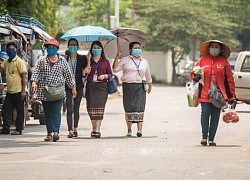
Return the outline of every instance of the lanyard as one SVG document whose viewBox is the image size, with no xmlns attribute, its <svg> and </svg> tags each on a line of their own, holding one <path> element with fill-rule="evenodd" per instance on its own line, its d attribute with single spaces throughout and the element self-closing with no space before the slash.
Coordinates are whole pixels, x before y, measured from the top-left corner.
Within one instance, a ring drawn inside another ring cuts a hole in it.
<svg viewBox="0 0 250 180">
<path fill-rule="evenodd" d="M 134 63 L 139 74 L 139 69 L 141 61 L 140 60 L 138 64 L 137 65 L 133 58 L 132 57 L 132 60 Z"/>
<path fill-rule="evenodd" d="M 95 66 L 95 74 L 97 74 L 97 71 L 100 63 L 99 60 Z"/>
</svg>

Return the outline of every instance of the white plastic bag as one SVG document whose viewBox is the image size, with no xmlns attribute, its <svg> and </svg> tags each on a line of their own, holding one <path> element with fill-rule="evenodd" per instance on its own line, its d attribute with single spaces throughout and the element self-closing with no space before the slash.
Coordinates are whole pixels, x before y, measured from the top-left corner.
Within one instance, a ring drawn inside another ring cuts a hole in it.
<svg viewBox="0 0 250 180">
<path fill-rule="evenodd" d="M 189 107 L 197 107 L 199 104 L 198 98 L 199 90 L 199 84 L 200 83 L 196 82 L 191 81 L 193 82 L 189 82 L 186 84 L 186 88 L 188 103 Z"/>
</svg>

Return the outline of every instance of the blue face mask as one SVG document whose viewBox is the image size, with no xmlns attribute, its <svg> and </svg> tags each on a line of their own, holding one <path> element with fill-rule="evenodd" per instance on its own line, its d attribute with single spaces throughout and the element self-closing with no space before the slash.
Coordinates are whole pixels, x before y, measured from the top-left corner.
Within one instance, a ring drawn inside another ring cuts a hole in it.
<svg viewBox="0 0 250 180">
<path fill-rule="evenodd" d="M 216 57 L 217 56 L 220 54 L 220 49 L 216 48 L 209 48 L 209 52 L 212 56 Z"/>
<path fill-rule="evenodd" d="M 51 56 L 56 54 L 58 50 L 57 48 L 49 48 L 48 46 L 47 51 L 48 55 Z"/>
<path fill-rule="evenodd" d="M 71 53 L 76 53 L 78 49 L 78 47 L 76 46 L 69 46 L 68 48 Z"/>
<path fill-rule="evenodd" d="M 92 49 L 92 53 L 94 56 L 98 56 L 101 55 L 102 51 L 102 49 Z"/>
<path fill-rule="evenodd" d="M 132 53 L 131 51 L 132 55 L 137 56 L 141 56 L 142 52 L 142 50 L 140 49 L 132 49 Z"/>
<path fill-rule="evenodd" d="M 12 50 L 6 50 L 7 55 L 11 58 L 15 57 L 17 53 L 16 51 L 11 49 Z"/>
</svg>

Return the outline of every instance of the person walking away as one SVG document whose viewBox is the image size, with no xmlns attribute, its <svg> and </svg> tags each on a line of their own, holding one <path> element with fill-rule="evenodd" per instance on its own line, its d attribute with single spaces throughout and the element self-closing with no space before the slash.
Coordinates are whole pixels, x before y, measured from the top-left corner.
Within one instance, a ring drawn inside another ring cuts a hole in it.
<svg viewBox="0 0 250 180">
<path fill-rule="evenodd" d="M 17 45 L 13 42 L 9 42 L 6 46 L 6 52 L 9 57 L 9 59 L 4 61 L 0 66 L 0 70 L 1 72 L 5 70 L 6 74 L 7 88 L 7 93 L 3 104 L 2 111 L 3 123 L 2 128 L 0 132 L 0 134 L 9 134 L 10 132 L 10 122 L 13 110 L 16 109 L 17 113 L 15 124 L 16 129 L 10 134 L 13 135 L 22 135 L 23 126 L 24 122 L 24 100 L 26 96 L 25 88 L 27 83 L 26 84 L 27 69 L 25 63 L 22 59 L 17 56 Z"/>
<path fill-rule="evenodd" d="M 66 107 L 68 131 L 69 131 L 68 138 L 76 137 L 78 136 L 77 127 L 78 129 L 78 124 L 80 117 L 79 113 L 80 105 L 83 95 L 83 91 L 84 85 L 82 80 L 83 76 L 84 72 L 85 74 L 87 64 L 87 60 L 86 56 L 80 55 L 77 52 L 79 45 L 78 41 L 73 38 L 68 41 L 68 49 L 70 53 L 67 57 L 67 59 L 71 72 L 74 76 L 74 79 L 76 83 L 76 88 L 77 94 L 75 98 L 73 98 L 72 90 L 66 85 Z M 71 116 L 74 115 L 74 117 Z"/>
<path fill-rule="evenodd" d="M 113 71 L 116 72 L 123 71 L 123 76 L 121 77 L 123 92 L 123 103 L 125 114 L 125 118 L 127 123 L 127 127 L 128 131 L 127 136 L 132 136 L 132 123 L 137 123 L 137 136 L 140 137 L 142 136 L 142 130 L 144 115 L 146 100 L 146 92 L 149 94 L 152 88 L 152 80 L 149 65 L 146 59 L 142 58 L 142 54 L 141 45 L 139 42 L 131 42 L 129 45 L 130 55 L 123 58 L 118 62 L 121 56 L 121 52 L 118 53 L 113 63 Z M 146 83 L 148 87 L 146 90 Z"/>
<path fill-rule="evenodd" d="M 30 43 L 31 42 L 27 43 L 27 50 L 28 60 L 27 64 L 28 74 L 28 86 L 29 96 L 31 99 L 32 95 L 31 84 L 30 80 L 35 67 L 35 66 L 37 59 L 36 54 L 33 52 L 32 47 Z"/>
<path fill-rule="evenodd" d="M 45 93 L 45 86 L 47 87 L 53 85 L 60 85 L 65 87 L 65 82 L 70 89 L 71 87 L 73 99 L 76 97 L 76 91 L 75 82 L 69 66 L 65 58 L 59 55 L 57 52 L 59 48 L 59 44 L 57 40 L 52 39 L 46 42 L 44 46 L 46 47 L 47 52 L 47 56 L 42 58 L 38 60 L 34 71 L 31 78 L 32 84 L 32 91 L 35 92 L 36 90 L 37 99 L 42 101 L 43 109 L 44 109 L 45 121 L 47 131 L 47 135 L 43 141 L 51 141 L 51 140 L 55 141 L 59 140 L 59 135 L 61 120 L 61 109 L 64 99 L 50 101 L 50 100 L 46 98 Z"/>
<path fill-rule="evenodd" d="M 230 104 L 234 104 L 236 99 L 235 98 L 235 84 L 232 72 L 231 67 L 227 59 L 230 55 L 230 48 L 224 43 L 218 40 L 210 40 L 204 42 L 200 45 L 199 50 L 202 56 L 197 62 L 194 67 L 200 66 L 203 71 L 204 75 L 204 87 L 199 83 L 199 92 L 198 99 L 201 104 L 201 118 L 202 136 L 201 145 L 205 146 L 209 145 L 210 146 L 216 146 L 214 139 L 217 131 L 220 115 L 221 109 L 216 107 L 212 104 L 208 93 L 211 88 L 211 84 L 213 83 L 215 87 L 220 91 L 226 101 Z M 201 78 L 201 74 L 195 74 L 193 69 L 190 73 L 190 77 L 197 83 Z"/>
</svg>

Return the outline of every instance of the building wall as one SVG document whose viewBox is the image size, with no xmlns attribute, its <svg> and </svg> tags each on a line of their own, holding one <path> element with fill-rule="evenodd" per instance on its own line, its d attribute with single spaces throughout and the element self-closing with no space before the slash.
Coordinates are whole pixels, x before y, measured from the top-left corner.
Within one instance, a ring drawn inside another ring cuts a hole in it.
<svg viewBox="0 0 250 180">
<path fill-rule="evenodd" d="M 150 68 L 151 73 L 154 78 L 158 81 L 165 83 L 171 83 L 172 79 L 172 73 L 171 56 L 171 52 L 164 53 L 164 52 L 157 51 L 151 52 L 153 51 L 143 51 L 143 57 L 148 61 Z"/>
</svg>

